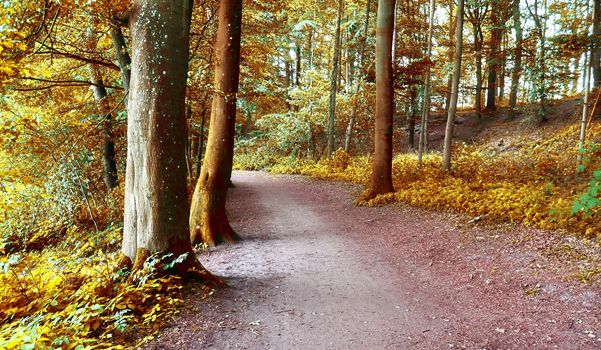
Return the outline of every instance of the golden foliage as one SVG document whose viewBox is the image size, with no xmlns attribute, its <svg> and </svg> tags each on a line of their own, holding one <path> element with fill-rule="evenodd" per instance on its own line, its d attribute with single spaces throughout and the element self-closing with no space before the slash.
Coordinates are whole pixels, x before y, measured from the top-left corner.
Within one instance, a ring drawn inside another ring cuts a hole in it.
<svg viewBox="0 0 601 350">
<path fill-rule="evenodd" d="M 119 256 L 114 249 L 121 241 L 121 228 L 114 227 L 93 235 L 72 225 L 61 235 L 65 240 L 60 245 L 39 251 L 26 251 L 0 256 L 0 349 L 47 348 L 71 349 L 78 348 L 122 348 L 132 340 L 136 340 L 134 331 L 143 334 L 151 334 L 172 315 L 176 313 L 176 306 L 181 304 L 180 293 L 181 285 L 178 277 L 158 277 L 152 273 L 152 266 L 148 266 L 144 278 L 139 278 L 135 284 L 127 283 L 123 271 L 114 271 Z M 32 240 L 40 240 L 53 235 L 40 227 L 40 232 L 32 236 Z"/>
<path fill-rule="evenodd" d="M 376 206 L 396 201 L 437 210 L 447 210 L 485 217 L 490 221 L 519 223 L 545 229 L 565 229 L 584 236 L 591 237 L 601 235 L 601 218 L 595 212 L 589 218 L 579 213 L 573 216 L 569 215 L 574 200 L 585 187 L 585 182 L 576 180 L 574 159 L 576 158 L 575 137 L 577 130 L 576 126 L 567 126 L 553 133 L 553 137 L 528 140 L 526 136 L 516 138 L 511 145 L 511 152 L 499 152 L 497 145 L 463 146 L 455 148 L 453 170 L 447 173 L 440 168 L 441 156 L 437 154 L 427 154 L 419 171 L 415 154 L 398 154 L 393 161 L 393 174 L 395 193 L 379 196 L 367 202 L 358 200 L 359 205 Z M 351 157 L 339 149 L 330 160 L 297 162 L 289 157 L 276 159 L 269 171 L 276 173 L 300 174 L 319 179 L 341 181 L 363 184 L 368 182 L 371 170 L 370 159 L 366 157 Z M 598 139 L 601 134 L 601 126 L 595 125 L 590 130 L 591 139 Z M 245 168 L 245 164 L 238 161 L 237 168 Z"/>
</svg>

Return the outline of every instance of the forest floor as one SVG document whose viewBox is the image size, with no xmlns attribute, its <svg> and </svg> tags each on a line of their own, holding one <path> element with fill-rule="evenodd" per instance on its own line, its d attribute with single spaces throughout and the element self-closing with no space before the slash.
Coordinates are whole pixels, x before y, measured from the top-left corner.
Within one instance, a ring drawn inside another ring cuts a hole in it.
<svg viewBox="0 0 601 350">
<path fill-rule="evenodd" d="M 601 345 L 601 286 L 599 282 L 585 283 L 595 273 L 580 268 L 599 261 L 599 247 L 558 232 L 542 231 L 509 224 L 483 226 L 464 215 L 434 212 L 399 204 L 376 208 L 354 206 L 353 199 L 362 188 L 350 184 L 310 180 L 299 176 L 277 175 L 255 172 L 235 172 L 228 203 L 232 224 L 244 239 L 240 244 L 220 247 L 199 253 L 199 258 L 209 270 L 225 278 L 231 287 L 215 290 L 209 298 L 203 300 L 192 285 L 187 293 L 184 310 L 143 349 L 554 349 L 599 349 Z"/>
</svg>

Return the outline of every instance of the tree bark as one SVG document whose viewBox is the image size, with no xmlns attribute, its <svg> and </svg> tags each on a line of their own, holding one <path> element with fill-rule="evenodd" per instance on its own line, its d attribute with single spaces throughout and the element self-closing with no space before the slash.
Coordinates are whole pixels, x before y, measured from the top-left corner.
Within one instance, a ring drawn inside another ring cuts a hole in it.
<svg viewBox="0 0 601 350">
<path fill-rule="evenodd" d="M 91 80 L 94 85 L 92 87 L 95 100 L 99 106 L 99 110 L 102 118 L 103 118 L 103 138 L 104 136 L 103 153 L 104 183 L 108 191 L 110 191 L 116 187 L 118 183 L 117 168 L 115 158 L 115 145 L 113 137 L 112 126 L 113 117 L 106 103 L 107 92 L 104 86 L 99 67 L 96 65 L 90 64 L 91 74 Z"/>
<path fill-rule="evenodd" d="M 196 179 L 197 182 L 201 172 L 201 167 L 203 160 L 204 149 L 205 141 L 205 135 L 204 137 L 205 132 L 206 116 L 207 108 L 203 108 L 201 115 L 201 128 L 199 134 L 199 143 L 197 156 Z"/>
<path fill-rule="evenodd" d="M 456 33 L 457 20 L 453 21 L 453 16 L 454 0 L 449 0 L 449 43 L 453 42 L 455 31 Z M 445 110 L 449 110 L 450 106 L 452 90 L 452 80 L 453 78 L 452 75 L 448 77 L 447 84 L 447 88 L 445 102 Z M 454 53 L 453 48 L 450 44 L 448 54 L 448 58 L 449 62 L 452 62 L 454 58 Z"/>
<path fill-rule="evenodd" d="M 336 97 L 338 77 L 338 73 L 340 57 L 341 35 L 341 25 L 343 8 L 343 4 L 342 0 L 338 0 L 337 20 L 334 41 L 334 56 L 332 62 L 332 70 L 330 84 L 329 116 L 328 124 L 327 153 L 329 159 L 333 153 L 335 146 L 334 144 L 335 130 Z"/>
<path fill-rule="evenodd" d="M 591 60 L 593 76 L 593 88 L 597 88 L 601 83 L 601 0 L 593 0 L 593 12 L 592 45 Z"/>
<path fill-rule="evenodd" d="M 474 35 L 474 47 L 476 63 L 476 79 L 475 100 L 475 104 L 474 106 L 477 118 L 481 120 L 482 108 L 482 53 L 482 49 L 483 35 L 481 25 L 481 18 L 474 18 L 472 22 L 473 29 Z"/>
<path fill-rule="evenodd" d="M 520 0 L 514 0 L 513 7 L 513 16 L 515 36 L 514 62 L 511 79 L 511 84 L 509 102 L 509 106 L 513 117 L 515 114 L 515 110 L 517 103 L 517 97 L 522 67 L 522 57 L 523 35 L 520 13 Z"/>
<path fill-rule="evenodd" d="M 376 42 L 376 89 L 375 136 L 374 140 L 375 148 L 370 187 L 365 198 L 372 198 L 378 195 L 393 192 L 392 175 L 392 141 L 394 101 L 392 62 L 392 52 L 395 4 L 397 0 L 378 0 Z"/>
<path fill-rule="evenodd" d="M 442 165 L 444 170 L 450 171 L 451 165 L 451 152 L 455 117 L 458 99 L 458 94 L 461 69 L 462 53 L 464 4 L 464 0 L 458 0 L 457 11 L 456 38 L 456 42 L 454 62 L 453 80 L 451 97 L 447 120 L 444 142 L 443 157 Z"/>
<path fill-rule="evenodd" d="M 296 76 L 295 79 L 295 83 L 296 87 L 300 87 L 301 83 L 301 78 L 302 58 L 302 52 L 300 44 L 297 42 L 296 44 L 295 42 L 296 62 L 295 72 Z"/>
<path fill-rule="evenodd" d="M 418 167 L 421 167 L 423 155 L 426 149 L 426 141 L 428 133 L 428 122 L 430 110 L 431 67 L 429 64 L 426 71 L 426 75 L 424 85 L 424 102 L 420 125 L 420 133 L 418 149 Z M 430 13 L 429 20 L 428 39 L 427 58 L 431 57 L 432 53 L 432 44 L 434 20 L 436 5 L 435 0 L 430 0 Z"/>
<path fill-rule="evenodd" d="M 502 18 L 502 14 L 499 14 L 500 10 L 495 7 L 499 5 L 493 5 L 491 12 L 491 19 L 493 27 L 492 29 L 491 38 L 490 52 L 487 63 L 488 67 L 487 90 L 486 109 L 490 111 L 496 110 L 497 82 L 499 66 L 499 48 L 501 41 L 503 32 L 501 27 Z"/>
<path fill-rule="evenodd" d="M 593 64 L 592 59 L 594 46 L 591 42 L 590 47 L 590 55 L 585 55 L 584 72 L 584 90 L 583 107 L 581 119 L 581 124 L 579 136 L 579 140 L 577 158 L 577 171 L 582 163 L 582 155 L 581 151 L 585 145 L 587 124 L 589 104 L 590 82 L 591 73 Z"/>
<path fill-rule="evenodd" d="M 364 31 L 363 36 L 361 40 L 360 47 L 360 67 L 358 76 L 356 77 L 355 96 L 348 125 L 346 131 L 344 148 L 345 152 L 349 152 L 352 139 L 353 131 L 356 118 L 356 114 L 358 106 L 358 102 L 357 98 L 361 88 L 362 83 L 364 78 L 363 73 L 365 70 L 365 50 L 367 38 L 368 37 L 371 0 L 367 0 L 365 12 L 365 16 Z"/>
<path fill-rule="evenodd" d="M 188 63 L 189 35 L 192 7 L 192 0 L 135 0 L 132 6 L 130 17 L 130 28 L 132 35 L 132 71 L 129 103 L 127 167 L 125 185 L 125 205 L 123 243 L 122 247 L 123 259 L 121 263 L 133 266 L 134 271 L 142 267 L 146 258 L 155 253 L 164 252 L 172 253 L 174 259 L 186 253 L 185 261 L 177 266 L 178 273 L 184 274 L 202 267 L 195 257 L 189 239 L 188 219 L 189 211 L 186 186 L 185 145 L 186 131 L 185 98 Z"/>
<path fill-rule="evenodd" d="M 122 80 L 122 85 L 125 91 L 126 97 L 125 99 L 127 107 L 127 98 L 129 91 L 131 75 L 131 59 L 128 53 L 126 44 L 125 39 L 121 30 L 120 26 L 116 26 L 111 29 L 111 34 L 113 45 L 115 51 L 119 66 L 121 74 Z"/>
<path fill-rule="evenodd" d="M 232 167 L 235 129 L 236 105 L 239 81 L 240 64 L 240 43 L 242 19 L 242 0 L 222 0 L 219 9 L 219 24 L 215 44 L 216 57 L 215 62 L 215 92 L 213 100 L 207 148 L 200 176 L 193 195 L 190 217 L 190 238 L 193 243 L 203 242 L 211 246 L 221 243 L 232 243 L 239 240 L 239 237 L 230 226 L 226 210 L 226 199 Z"/>
<path fill-rule="evenodd" d="M 417 113 L 417 85 L 413 84 L 410 89 L 410 96 L 409 109 L 407 117 L 408 142 L 408 151 L 412 153 L 415 149 L 415 121 Z"/>
</svg>

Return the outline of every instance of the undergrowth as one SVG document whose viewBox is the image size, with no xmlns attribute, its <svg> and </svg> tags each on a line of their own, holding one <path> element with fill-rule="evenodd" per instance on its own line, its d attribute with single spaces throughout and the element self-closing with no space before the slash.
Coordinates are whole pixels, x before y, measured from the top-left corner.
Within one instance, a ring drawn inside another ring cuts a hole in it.
<svg viewBox="0 0 601 350">
<path fill-rule="evenodd" d="M 575 124 L 553 132 L 551 138 L 518 136 L 505 140 L 501 148 L 498 142 L 483 143 L 479 145 L 457 145 L 453 151 L 453 168 L 449 173 L 442 170 L 440 153 L 432 153 L 425 156 L 422 166 L 418 169 L 417 156 L 413 153 L 395 155 L 393 162 L 393 179 L 396 192 L 380 196 L 367 202 L 357 202 L 361 205 L 376 206 L 396 201 L 426 208 L 459 212 L 484 217 L 489 221 L 518 223 L 545 229 L 565 229 L 582 236 L 591 237 L 600 236 L 601 219 L 598 205 L 587 209 L 585 213 L 577 204 L 582 192 L 586 192 L 588 180 L 595 175 L 600 153 L 598 149 L 593 149 L 586 158 L 587 163 L 582 172 L 576 172 L 576 137 L 578 130 Z M 314 178 L 364 184 L 368 183 L 371 170 L 371 160 L 366 156 L 351 157 L 340 149 L 331 158 L 316 162 L 312 160 L 272 156 L 269 166 L 262 167 L 273 173 L 305 175 Z M 256 169 L 255 164 L 245 162 L 253 156 L 246 154 L 236 158 L 236 169 Z M 601 127 L 595 124 L 588 132 L 592 139 L 600 139 Z"/>
<path fill-rule="evenodd" d="M 5 203 L 14 203 L 13 209 L 6 207 L 4 223 L 0 229 L 0 349 L 112 349 L 127 348 L 152 338 L 152 334 L 174 314 L 181 303 L 182 284 L 180 278 L 162 272 L 166 269 L 173 268 L 173 257 L 166 259 L 162 256 L 154 256 L 147 260 L 144 269 L 136 274 L 136 280 L 132 282 L 127 271 L 117 269 L 123 228 L 107 221 L 113 216 L 119 216 L 122 204 L 122 187 L 110 195 L 116 199 L 114 205 L 101 205 L 89 208 L 97 224 L 102 226 L 101 230 L 96 231 L 87 210 L 82 210 L 78 223 L 58 218 L 31 221 L 31 217 L 22 214 L 23 210 L 9 193 L 2 192 Z"/>
</svg>

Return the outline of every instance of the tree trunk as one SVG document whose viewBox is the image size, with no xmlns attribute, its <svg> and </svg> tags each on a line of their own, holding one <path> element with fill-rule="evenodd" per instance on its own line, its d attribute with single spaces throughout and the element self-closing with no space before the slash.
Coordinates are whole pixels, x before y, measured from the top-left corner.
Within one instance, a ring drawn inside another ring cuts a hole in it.
<svg viewBox="0 0 601 350">
<path fill-rule="evenodd" d="M 591 62 L 594 81 L 593 84 L 593 88 L 597 88 L 601 83 L 601 0 L 593 0 L 593 22 Z"/>
<path fill-rule="evenodd" d="M 295 71 L 296 75 L 295 82 L 296 87 L 300 87 L 301 83 L 301 79 L 302 57 L 302 52 L 300 44 L 298 42 L 295 44 L 296 60 L 296 66 Z"/>
<path fill-rule="evenodd" d="M 375 136 L 374 140 L 375 148 L 370 187 L 366 195 L 367 200 L 378 195 L 394 191 L 392 180 L 392 142 L 394 99 L 392 63 L 392 48 L 395 4 L 397 0 L 378 0 L 376 42 L 376 89 Z"/>
<path fill-rule="evenodd" d="M 341 24 L 343 8 L 343 4 L 342 0 L 338 0 L 337 18 L 334 42 L 334 56 L 332 62 L 332 70 L 330 84 L 329 116 L 327 145 L 328 159 L 334 151 L 335 123 L 336 102 L 337 84 L 340 55 L 341 37 Z"/>
<path fill-rule="evenodd" d="M 196 182 L 200 176 L 201 171 L 201 167 L 203 160 L 204 146 L 205 142 L 205 138 L 204 133 L 205 135 L 206 114 L 207 108 L 203 108 L 203 110 L 201 114 L 201 128 L 199 134 L 199 142 L 197 158 L 196 177 Z"/>
<path fill-rule="evenodd" d="M 512 118 L 515 114 L 515 110 L 517 103 L 517 97 L 522 66 L 522 56 L 523 34 L 520 15 L 520 0 L 514 0 L 513 7 L 513 16 L 515 36 L 514 62 L 511 79 L 511 84 L 509 100 L 509 106 L 512 113 Z"/>
<path fill-rule="evenodd" d="M 482 104 L 482 44 L 483 38 L 482 31 L 480 26 L 480 22 L 473 22 L 474 38 L 474 47 L 476 62 L 476 79 L 475 102 L 475 110 L 477 118 L 481 120 Z"/>
<path fill-rule="evenodd" d="M 584 73 L 584 83 L 585 87 L 584 92 L 583 107 L 581 121 L 581 125 L 579 137 L 579 141 L 577 157 L 577 171 L 582 163 L 582 155 L 581 151 L 585 145 L 586 134 L 589 104 L 590 82 L 591 73 L 593 62 L 592 63 L 593 50 L 594 46 L 590 43 L 590 58 L 585 54 Z"/>
<path fill-rule="evenodd" d="M 452 90 L 444 140 L 443 159 L 442 165 L 444 170 L 450 171 L 451 166 L 451 153 L 455 116 L 457 105 L 461 69 L 463 38 L 463 24 L 464 2 L 463 0 L 458 0 L 457 11 L 456 40 Z"/>
<path fill-rule="evenodd" d="M 421 167 L 423 155 L 426 148 L 426 140 L 428 133 L 428 122 L 430 110 L 431 67 L 430 65 L 427 67 L 424 85 L 424 102 L 420 125 L 420 133 L 418 149 L 418 167 Z M 428 39 L 427 58 L 431 57 L 432 53 L 432 44 L 435 9 L 435 0 L 430 0 L 430 11 L 428 35 Z"/>
<path fill-rule="evenodd" d="M 247 109 L 245 112 L 246 116 L 245 135 L 248 136 L 249 136 L 252 130 L 252 113 L 250 109 Z"/>
<path fill-rule="evenodd" d="M 505 97 L 504 92 L 505 94 L 505 89 L 507 58 L 507 54 L 506 54 L 508 46 L 508 36 L 507 31 L 503 30 L 502 33 L 502 48 L 500 54 L 499 52 L 500 58 L 499 66 L 498 83 L 498 100 L 503 101 Z"/>
<path fill-rule="evenodd" d="M 453 21 L 453 14 L 454 0 L 450 0 L 449 3 L 449 43 L 453 43 L 454 35 L 456 32 L 457 20 Z M 445 110 L 449 110 L 450 106 L 452 90 L 452 75 L 448 77 L 447 84 L 447 88 L 445 102 Z M 454 58 L 454 54 L 453 47 L 449 45 L 448 58 L 449 62 L 452 62 Z"/>
<path fill-rule="evenodd" d="M 492 23 L 493 27 L 491 35 L 491 41 L 490 52 L 487 63 L 488 67 L 487 90 L 486 109 L 490 111 L 496 110 L 497 82 L 499 66 L 499 45 L 500 47 L 503 32 L 501 28 L 500 29 L 501 16 L 498 9 L 493 6 L 492 11 Z"/>
<path fill-rule="evenodd" d="M 116 25 L 111 31 L 111 35 L 114 48 L 119 65 L 120 70 L 122 79 L 122 85 L 125 91 L 126 96 L 125 100 L 125 104 L 127 107 L 127 98 L 129 91 L 131 75 L 131 59 L 127 51 L 126 42 L 120 27 Z"/>
<path fill-rule="evenodd" d="M 235 129 L 236 103 L 239 82 L 240 60 L 240 47 L 242 8 L 242 0 L 222 0 L 219 10 L 219 24 L 215 44 L 216 57 L 215 62 L 215 80 L 214 85 L 216 92 L 213 97 L 212 109 L 207 147 L 200 177 L 197 183 L 192 200 L 192 207 L 190 215 L 190 238 L 193 243 L 203 242 L 211 246 L 226 242 L 232 243 L 240 239 L 231 227 L 228 220 L 226 210 L 226 199 L 232 167 Z"/>
<path fill-rule="evenodd" d="M 580 75 L 580 63 L 581 55 L 577 56 L 579 57 L 574 58 L 574 62 L 573 66 L 574 72 L 571 89 L 570 91 L 570 95 L 573 96 L 577 94 L 579 77 Z M 588 53 L 585 53 L 585 58 L 587 54 Z M 588 61 L 588 57 L 586 60 Z"/>
<path fill-rule="evenodd" d="M 371 0 L 367 0 L 365 12 L 365 16 L 364 31 L 363 36 L 361 40 L 360 47 L 360 66 L 359 73 L 356 79 L 357 83 L 355 89 L 355 96 L 348 125 L 346 131 L 344 148 L 345 152 L 349 153 L 353 133 L 354 125 L 356 118 L 356 114 L 358 106 L 358 100 L 357 98 L 360 91 L 363 80 L 363 73 L 365 69 L 365 50 L 367 38 L 368 36 Z"/>
<path fill-rule="evenodd" d="M 95 65 L 90 65 L 91 73 L 91 80 L 94 85 L 92 87 L 95 100 L 99 106 L 100 114 L 103 119 L 103 132 L 104 136 L 103 155 L 104 181 L 107 190 L 110 191 L 117 186 L 118 182 L 117 173 L 117 168 L 115 160 L 115 146 L 112 129 L 112 122 L 113 118 L 107 105 L 106 101 L 107 93 L 103 83 L 99 67 Z"/>
<path fill-rule="evenodd" d="M 409 109 L 407 117 L 408 142 L 408 151 L 412 153 L 415 149 L 415 118 L 417 114 L 417 87 L 414 83 L 410 89 L 410 98 Z"/>
<path fill-rule="evenodd" d="M 156 252 L 171 252 L 174 259 L 186 253 L 185 261 L 177 266 L 177 271 L 181 274 L 190 272 L 190 268 L 201 268 L 193 253 L 189 238 L 188 219 L 189 211 L 186 186 L 185 145 L 186 131 L 185 98 L 188 63 L 189 35 L 192 7 L 192 0 L 138 0 L 133 3 L 130 19 L 130 27 L 132 35 L 132 71 L 129 103 L 127 167 L 125 185 L 125 205 L 123 243 L 122 247 L 123 259 L 121 263 L 133 266 L 134 271 L 142 267 L 146 259 Z"/>
</svg>

